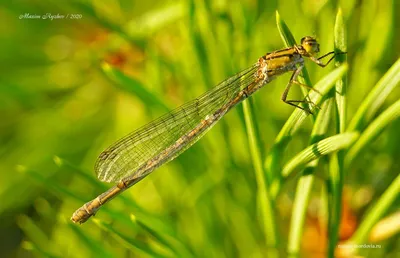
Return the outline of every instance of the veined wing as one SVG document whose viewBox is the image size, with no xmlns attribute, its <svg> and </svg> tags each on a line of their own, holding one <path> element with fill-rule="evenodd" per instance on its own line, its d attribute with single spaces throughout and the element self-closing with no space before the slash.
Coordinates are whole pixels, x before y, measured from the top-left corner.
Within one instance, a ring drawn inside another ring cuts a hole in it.
<svg viewBox="0 0 400 258">
<path fill-rule="evenodd" d="M 122 138 L 102 152 L 96 162 L 95 167 L 95 171 L 99 179 L 106 182 L 116 182 L 126 177 L 135 175 L 137 169 L 157 155 L 165 149 L 175 143 L 181 136 L 186 134 L 195 128 L 208 115 L 214 114 L 217 110 L 229 102 L 241 90 L 255 80 L 255 73 L 258 66 L 256 64 L 222 82 L 199 97 L 147 124 Z M 186 147 L 190 146 L 201 137 L 195 137 Z M 182 148 L 182 151 L 172 156 L 169 160 L 173 160 L 179 153 L 188 148 Z"/>
</svg>

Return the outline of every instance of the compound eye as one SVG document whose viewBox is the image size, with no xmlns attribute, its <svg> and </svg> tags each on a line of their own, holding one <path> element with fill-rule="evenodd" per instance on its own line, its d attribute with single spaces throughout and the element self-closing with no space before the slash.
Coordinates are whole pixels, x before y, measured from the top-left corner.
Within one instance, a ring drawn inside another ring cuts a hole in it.
<svg viewBox="0 0 400 258">
<path fill-rule="evenodd" d="M 309 46 L 315 46 L 315 42 L 311 41 L 308 41 L 305 43 Z"/>
</svg>

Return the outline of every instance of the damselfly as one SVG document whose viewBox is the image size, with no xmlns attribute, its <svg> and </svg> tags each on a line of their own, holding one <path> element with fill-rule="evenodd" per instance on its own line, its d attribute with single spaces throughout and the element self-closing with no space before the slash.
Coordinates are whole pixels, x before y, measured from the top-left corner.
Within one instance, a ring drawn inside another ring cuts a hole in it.
<svg viewBox="0 0 400 258">
<path fill-rule="evenodd" d="M 282 100 L 286 103 L 301 109 L 310 114 L 312 109 L 306 106 L 313 106 L 312 102 L 305 100 L 288 100 L 287 97 L 292 84 L 297 84 L 308 87 L 296 80 L 304 67 L 304 57 L 308 58 L 319 66 L 324 67 L 331 62 L 336 55 L 341 53 L 330 52 L 318 58 L 315 57 L 319 51 L 319 44 L 314 37 L 307 36 L 301 39 L 302 44 L 268 53 L 260 58 L 250 67 L 222 82 L 199 97 L 127 135 L 109 147 L 100 154 L 95 166 L 96 174 L 101 181 L 108 182 L 118 182 L 115 186 L 84 205 L 73 213 L 71 220 L 76 223 L 83 223 L 96 213 L 100 207 L 122 192 L 138 182 L 158 167 L 175 158 L 198 140 L 231 109 L 278 76 L 289 71 L 294 71 L 282 95 Z M 332 57 L 324 64 L 321 60 L 328 56 Z M 305 106 L 301 106 L 303 102 Z"/>
</svg>

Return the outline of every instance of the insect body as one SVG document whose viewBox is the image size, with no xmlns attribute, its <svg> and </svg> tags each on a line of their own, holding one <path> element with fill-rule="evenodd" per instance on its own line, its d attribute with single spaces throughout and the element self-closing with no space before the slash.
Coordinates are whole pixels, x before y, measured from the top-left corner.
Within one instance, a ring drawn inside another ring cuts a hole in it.
<svg viewBox="0 0 400 258">
<path fill-rule="evenodd" d="M 281 97 L 284 102 L 301 109 L 310 114 L 312 109 L 298 105 L 304 103 L 313 106 L 312 102 L 305 100 L 288 100 L 287 97 L 292 84 L 296 84 L 310 88 L 309 86 L 299 83 L 297 78 L 304 66 L 304 58 L 308 58 L 319 66 L 324 67 L 338 54 L 332 51 L 318 58 L 314 57 L 319 53 L 319 43 L 312 37 L 308 36 L 301 39 L 301 44 L 269 53 L 259 58 L 257 62 L 248 68 L 222 82 L 199 97 L 170 112 L 124 137 L 109 147 L 100 154 L 95 166 L 96 174 L 101 181 L 108 182 L 118 182 L 115 186 L 84 205 L 73 213 L 71 220 L 76 223 L 83 223 L 96 213 L 100 207 L 122 192 L 141 180 L 155 169 L 173 159 L 194 144 L 198 140 L 231 109 L 278 76 L 287 72 L 294 71 Z M 324 64 L 320 60 L 332 55 L 328 62 Z"/>
</svg>

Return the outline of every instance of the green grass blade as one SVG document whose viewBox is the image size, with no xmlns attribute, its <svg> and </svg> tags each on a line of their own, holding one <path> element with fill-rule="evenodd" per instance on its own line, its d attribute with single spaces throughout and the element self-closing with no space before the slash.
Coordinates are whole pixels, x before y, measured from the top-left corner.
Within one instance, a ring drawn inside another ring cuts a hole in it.
<svg viewBox="0 0 400 258">
<path fill-rule="evenodd" d="M 288 47 L 296 45 L 296 41 L 293 35 L 287 25 L 281 17 L 278 11 L 276 11 L 276 22 L 279 33 L 282 39 L 286 46 L 287 47 Z"/>
<path fill-rule="evenodd" d="M 135 216 L 131 215 L 131 220 L 135 223 L 146 232 L 150 235 L 159 243 L 169 250 L 177 257 L 193 257 L 193 254 L 183 245 L 182 244 L 180 240 L 174 237 L 162 234 L 164 232 L 162 232 L 157 228 L 152 225 L 153 226 L 150 226 L 146 223 L 137 219 Z"/>
<path fill-rule="evenodd" d="M 21 244 L 22 248 L 34 254 L 37 254 L 37 257 L 56 258 L 60 257 L 60 256 L 49 253 L 46 249 L 43 249 L 37 245 L 33 242 L 27 241 L 23 241 Z"/>
<path fill-rule="evenodd" d="M 339 229 L 341 216 L 342 196 L 344 178 L 342 156 L 341 154 L 339 158 L 338 152 L 329 157 L 329 182 L 329 188 L 328 188 L 331 192 L 331 198 L 328 199 L 328 208 L 329 212 L 328 221 L 328 240 L 329 238 L 328 246 L 328 250 L 327 257 L 333 258 L 338 239 Z M 354 139 L 353 143 L 357 139 Z"/>
<path fill-rule="evenodd" d="M 307 164 L 307 165 L 303 172 L 303 176 L 299 180 L 297 184 L 291 219 L 287 249 L 289 254 L 298 254 L 300 250 L 305 218 L 313 184 L 315 175 L 313 173 L 318 164 L 318 160 L 315 160 Z M 323 103 L 321 110 L 318 114 L 313 130 L 310 143 L 312 144 L 317 142 L 323 138 L 326 133 L 330 123 L 334 98 L 332 97 Z"/>
<path fill-rule="evenodd" d="M 184 6 L 182 2 L 178 2 L 174 3 L 171 3 L 159 9 L 152 10 L 146 13 L 140 17 L 133 19 L 126 24 L 123 29 L 126 33 L 126 34 L 135 39 L 140 38 L 145 38 L 149 36 L 158 31 L 166 26 L 183 18 L 185 13 L 184 12 Z"/>
<path fill-rule="evenodd" d="M 187 0 L 187 7 L 186 5 L 188 15 L 187 20 L 188 25 L 187 26 L 188 31 L 192 50 L 194 54 L 193 57 L 195 59 L 194 63 L 198 64 L 198 69 L 200 69 L 201 76 L 198 77 L 203 81 L 203 86 L 207 87 L 212 84 L 209 67 L 208 57 L 207 53 L 207 49 L 204 43 L 204 39 L 203 39 L 201 34 L 198 30 L 197 17 L 195 16 L 199 15 L 203 19 L 207 19 L 206 15 L 204 15 L 204 12 L 199 14 L 197 13 L 196 4 L 193 0 Z"/>
<path fill-rule="evenodd" d="M 119 231 L 115 229 L 110 225 L 96 219 L 91 220 L 101 228 L 107 232 L 119 242 L 128 248 L 133 248 L 139 251 L 144 255 L 151 257 L 170 257 L 161 254 L 141 241 L 138 240 Z"/>
<path fill-rule="evenodd" d="M 141 99 L 150 106 L 155 106 L 162 109 L 166 111 L 170 110 L 161 98 L 152 93 L 139 81 L 127 76 L 119 70 L 114 68 L 106 63 L 102 63 L 102 70 L 108 79 L 114 83 L 112 84 L 117 86 L 121 89 L 125 91 L 135 95 Z"/>
<path fill-rule="evenodd" d="M 349 167 L 351 163 L 362 150 L 369 144 L 392 122 L 400 117 L 400 100 L 399 100 L 393 104 L 388 108 L 367 127 L 362 133 L 359 138 L 355 143 L 349 150 L 346 155 L 345 162 L 345 167 Z"/>
<path fill-rule="evenodd" d="M 258 191 L 257 192 L 258 205 L 259 205 L 262 218 L 261 218 L 263 225 L 263 229 L 268 246 L 276 247 L 278 240 L 276 225 L 276 220 L 274 211 L 267 187 L 267 182 L 264 175 L 265 175 L 262 163 L 262 158 L 261 158 L 259 137 L 258 137 L 254 122 L 254 114 L 253 116 L 250 100 L 243 101 L 243 108 L 249 144 L 251 155 L 256 177 Z"/>
<path fill-rule="evenodd" d="M 60 199 L 67 197 L 80 200 L 82 201 L 84 200 L 78 196 L 80 195 L 77 195 L 70 191 L 66 187 L 62 186 L 56 181 L 51 178 L 47 178 L 45 177 L 41 174 L 33 170 L 31 170 L 23 166 L 18 166 L 17 169 L 18 172 L 22 173 L 31 178 L 38 183 L 47 187 L 47 189 L 55 194 L 60 197 Z"/>
<path fill-rule="evenodd" d="M 40 251 L 41 250 L 46 252 L 49 256 L 49 257 L 53 256 L 53 257 L 57 255 L 50 255 L 50 253 L 55 253 L 56 249 L 55 248 L 48 245 L 49 241 L 48 237 L 44 231 L 29 217 L 25 215 L 20 215 L 17 219 L 17 223 L 20 228 L 36 248 L 36 250 Z"/>
<path fill-rule="evenodd" d="M 107 187 L 102 183 L 95 177 L 84 171 L 70 162 L 58 156 L 54 156 L 53 159 L 54 162 L 58 167 L 67 169 L 68 170 L 82 178 L 87 182 L 96 187 L 102 190 L 107 190 Z"/>
<path fill-rule="evenodd" d="M 354 141 L 358 138 L 359 134 L 355 132 L 345 133 L 332 136 L 313 144 L 302 151 L 294 157 L 288 162 L 286 164 L 283 169 L 282 174 L 285 177 L 291 176 L 293 172 L 305 167 L 306 164 L 314 160 L 331 153 L 339 150 L 348 148 Z"/>
<path fill-rule="evenodd" d="M 339 128 L 338 132 L 341 133 L 345 132 L 347 117 L 346 119 L 346 114 L 347 106 L 346 108 L 347 80 L 347 73 L 341 79 L 336 82 L 336 103 L 338 111 L 338 118 Z M 347 52 L 346 32 L 345 28 L 344 19 L 341 9 L 339 8 L 336 19 L 334 30 L 334 43 L 336 52 Z M 347 59 L 347 55 L 339 55 L 335 57 L 336 66 L 340 66 L 345 63 Z"/>
<path fill-rule="evenodd" d="M 57 218 L 57 212 L 46 199 L 40 197 L 35 200 L 34 205 L 36 211 L 41 217 L 41 218 L 49 223 L 55 223 L 55 222 Z"/>
<path fill-rule="evenodd" d="M 332 183 L 332 195 L 331 202 L 329 206 L 331 211 L 329 214 L 328 237 L 329 241 L 328 246 L 328 256 L 333 258 L 338 239 L 340 221 L 341 217 L 342 197 L 344 174 L 344 150 L 335 153 L 333 153 L 329 159 L 329 167 L 330 183 Z M 346 99 L 347 89 L 347 72 L 343 77 L 336 82 L 335 95 L 337 110 L 337 124 L 336 133 L 343 133 L 345 132 L 347 117 L 346 119 L 347 103 Z M 344 18 L 341 9 L 339 8 L 336 17 L 334 29 L 334 44 L 336 52 L 347 52 L 346 33 Z M 337 67 L 346 63 L 347 55 L 342 54 L 335 57 L 336 65 Z"/>
<path fill-rule="evenodd" d="M 299 254 L 301 246 L 301 242 L 303 238 L 304 223 L 308 206 L 309 200 L 311 195 L 311 191 L 314 181 L 315 176 L 312 174 L 308 174 L 301 177 L 296 186 L 296 192 L 293 204 L 293 210 L 291 215 L 290 228 L 287 247 L 287 252 L 292 255 L 296 255 Z"/>
<path fill-rule="evenodd" d="M 92 253 L 99 257 L 116 257 L 112 253 L 107 250 L 102 243 L 93 238 L 89 237 L 89 234 L 79 227 L 76 226 L 76 225 L 69 222 L 65 222 L 71 230 L 72 230 L 79 240 L 80 243 Z"/>
<path fill-rule="evenodd" d="M 387 97 L 394 89 L 398 85 L 400 81 L 400 57 L 395 63 L 378 82 L 375 86 L 370 92 L 362 103 L 361 105 L 352 119 L 347 130 L 348 131 L 360 130 L 365 127 L 375 114 Z"/>
</svg>

